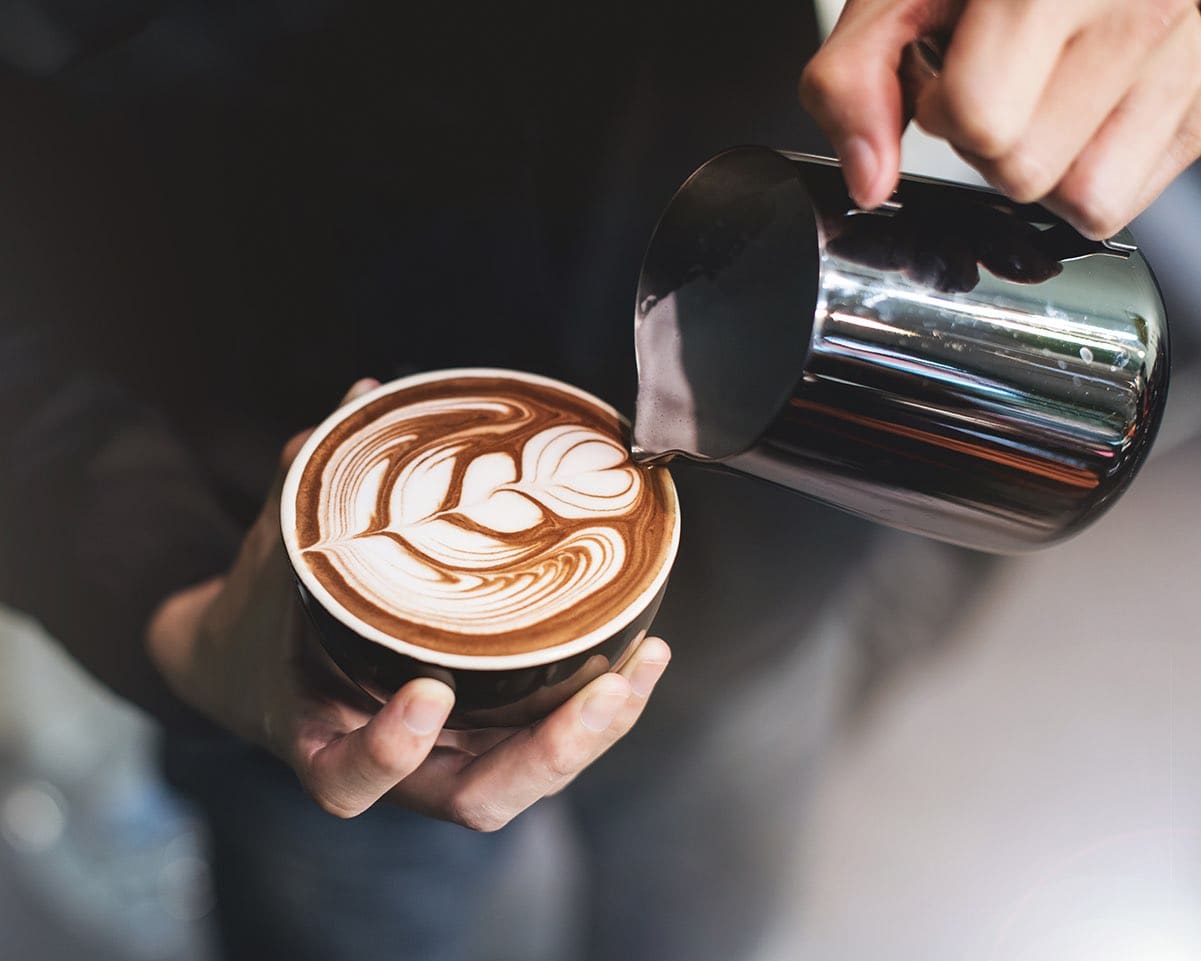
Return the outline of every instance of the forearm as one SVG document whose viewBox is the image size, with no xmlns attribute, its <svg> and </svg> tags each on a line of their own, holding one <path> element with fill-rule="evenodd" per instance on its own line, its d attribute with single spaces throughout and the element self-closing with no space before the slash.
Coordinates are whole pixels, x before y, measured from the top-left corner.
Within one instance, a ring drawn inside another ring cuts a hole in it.
<svg viewBox="0 0 1201 961">
<path fill-rule="evenodd" d="M 181 589 L 164 598 L 148 620 L 145 635 L 146 650 L 149 660 L 172 694 L 190 708 L 206 714 L 190 679 L 195 679 L 200 669 L 200 639 L 197 626 L 203 622 L 205 614 L 224 586 L 225 578 L 218 576 Z"/>
</svg>

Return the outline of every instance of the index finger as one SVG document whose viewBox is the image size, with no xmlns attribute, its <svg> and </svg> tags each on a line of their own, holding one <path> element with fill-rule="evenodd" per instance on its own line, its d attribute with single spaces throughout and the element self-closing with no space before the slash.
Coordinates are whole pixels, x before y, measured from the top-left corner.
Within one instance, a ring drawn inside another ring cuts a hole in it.
<svg viewBox="0 0 1201 961">
<path fill-rule="evenodd" d="M 830 37 L 804 69 L 799 88 L 801 102 L 823 130 L 841 162 L 848 189 L 858 204 L 869 209 L 881 204 L 896 186 L 900 165 L 900 138 L 905 123 L 903 93 L 899 74 L 904 48 L 921 33 L 910 18 L 900 15 L 893 0 L 862 0 L 848 5 Z"/>
</svg>

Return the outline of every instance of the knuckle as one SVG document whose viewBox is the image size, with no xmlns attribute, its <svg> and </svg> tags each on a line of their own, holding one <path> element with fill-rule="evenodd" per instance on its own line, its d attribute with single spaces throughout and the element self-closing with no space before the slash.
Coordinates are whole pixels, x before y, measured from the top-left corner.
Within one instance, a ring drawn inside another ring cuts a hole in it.
<svg viewBox="0 0 1201 961">
<path fill-rule="evenodd" d="M 1012 152 L 994 166 L 994 178 L 996 185 L 1011 198 L 1021 203 L 1033 202 L 1047 195 L 1054 189 L 1056 181 L 1053 175 L 1049 173 L 1046 167 L 1023 150 L 1020 149 Z"/>
<path fill-rule="evenodd" d="M 543 752 L 543 763 L 553 782 L 557 782 L 572 777 L 578 773 L 583 764 L 585 759 L 580 757 L 580 750 L 574 742 L 564 739 L 560 739 L 549 742 Z"/>
<path fill-rule="evenodd" d="M 447 819 L 468 829 L 480 833 L 492 833 L 506 826 L 511 818 L 492 804 L 470 792 L 462 792 L 452 796 L 448 803 Z"/>
<path fill-rule="evenodd" d="M 1013 129 L 1013 124 L 998 107 L 996 98 L 984 95 L 972 85 L 959 80 L 947 78 L 943 96 L 943 103 L 949 128 L 942 134 L 955 145 L 972 154 L 989 159 L 994 159 L 1003 156 L 1011 150 L 1017 138 L 1017 131 Z"/>
<path fill-rule="evenodd" d="M 384 773 L 397 776 L 407 773 L 411 766 L 406 746 L 386 734 L 383 730 L 369 726 L 364 732 L 363 750 L 370 764 Z"/>
<path fill-rule="evenodd" d="M 827 102 L 838 97 L 845 88 L 845 72 L 841 67 L 837 57 L 824 50 L 813 57 L 802 71 L 798 88 L 802 104 L 809 110 L 816 113 L 821 112 Z"/>
<path fill-rule="evenodd" d="M 1099 241 L 1109 239 L 1119 233 L 1125 225 L 1124 219 L 1117 217 L 1086 217 L 1081 220 L 1080 232 L 1090 239 Z"/>
<path fill-rule="evenodd" d="M 1120 231 L 1125 224 L 1119 206 L 1109 192 L 1103 189 L 1094 176 L 1084 173 L 1074 175 L 1062 185 L 1056 196 L 1061 206 L 1067 210 L 1069 219 L 1084 234 L 1093 239 L 1106 239 Z"/>
</svg>

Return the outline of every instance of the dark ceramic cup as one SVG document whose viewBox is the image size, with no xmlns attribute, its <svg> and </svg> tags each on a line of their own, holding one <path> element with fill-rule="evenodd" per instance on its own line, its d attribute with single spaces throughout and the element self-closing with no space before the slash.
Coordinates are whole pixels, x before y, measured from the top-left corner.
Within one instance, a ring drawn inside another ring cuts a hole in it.
<svg viewBox="0 0 1201 961">
<path fill-rule="evenodd" d="M 620 667 L 647 633 L 661 602 L 679 543 L 679 512 L 674 487 L 669 481 L 672 534 L 668 554 L 654 579 L 634 602 L 617 611 L 602 627 L 549 648 L 516 654 L 464 655 L 433 650 L 384 632 L 354 616 L 332 597 L 302 557 L 297 541 L 297 494 L 304 467 L 325 436 L 341 421 L 386 394 L 423 382 L 467 376 L 502 376 L 551 386 L 579 397 L 629 426 L 611 406 L 575 387 L 530 374 L 486 369 L 465 369 L 420 374 L 385 384 L 334 413 L 313 432 L 289 470 L 282 493 L 281 522 L 286 550 L 298 584 L 300 596 L 326 654 L 355 685 L 382 704 L 399 688 L 416 677 L 433 677 L 453 688 L 457 700 L 446 727 L 467 730 L 523 726 L 544 717 L 599 675 Z"/>
</svg>

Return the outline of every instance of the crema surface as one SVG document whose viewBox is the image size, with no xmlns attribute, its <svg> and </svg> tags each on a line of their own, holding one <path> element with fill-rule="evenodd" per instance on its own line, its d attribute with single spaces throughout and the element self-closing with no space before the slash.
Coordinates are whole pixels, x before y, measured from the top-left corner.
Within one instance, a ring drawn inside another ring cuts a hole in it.
<svg viewBox="0 0 1201 961">
<path fill-rule="evenodd" d="M 398 639 L 446 653 L 477 655 L 521 653 L 558 645 L 606 626 L 642 597 L 670 558 L 675 526 L 675 495 L 666 471 L 632 466 L 617 417 L 576 395 L 545 384 L 504 377 L 457 377 L 415 384 L 376 399 L 338 424 L 320 442 L 304 468 L 296 494 L 297 542 L 303 561 L 336 601 L 357 618 Z"/>
</svg>

